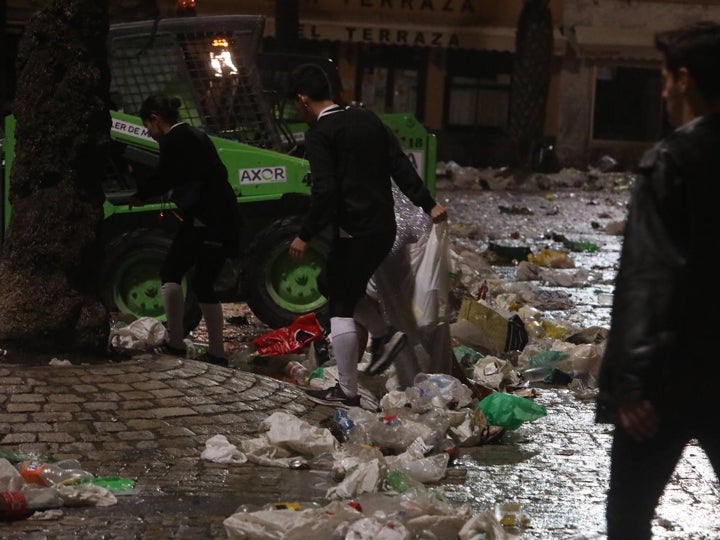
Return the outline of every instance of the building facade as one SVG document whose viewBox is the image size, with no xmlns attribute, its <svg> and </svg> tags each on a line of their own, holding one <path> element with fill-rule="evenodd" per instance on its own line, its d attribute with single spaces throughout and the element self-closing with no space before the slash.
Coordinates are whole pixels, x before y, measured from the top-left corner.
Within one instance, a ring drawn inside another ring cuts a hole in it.
<svg viewBox="0 0 720 540">
<path fill-rule="evenodd" d="M 476 166 L 503 166 L 511 160 L 507 128 L 515 52 L 515 31 L 524 0 L 298 0 L 299 33 L 295 52 L 332 58 L 338 66 L 346 100 L 360 101 L 375 111 L 412 112 L 438 137 L 438 159 Z M 625 166 L 632 166 L 643 152 L 668 129 L 660 96 L 660 57 L 653 45 L 653 33 L 685 23 L 705 19 L 720 20 L 720 0 L 549 0 L 554 25 L 553 58 L 544 127 L 545 140 L 552 142 L 560 162 L 569 166 L 584 167 L 607 154 Z M 267 19 L 263 47 L 273 52 L 281 49 L 276 33 L 276 0 L 196 0 L 197 15 L 213 15 L 234 13 L 261 14 Z M 118 0 L 113 9 L 122 16 L 154 14 L 176 16 L 177 0 Z M 7 23 L 15 24 L 40 6 L 43 0 L 7 0 Z"/>
<path fill-rule="evenodd" d="M 603 155 L 609 155 L 626 167 L 633 166 L 642 153 L 669 129 L 660 95 L 661 89 L 660 69 L 663 60 L 654 47 L 654 32 L 701 20 L 720 20 L 720 1 L 692 1 L 602 0 L 574 0 L 564 2 L 563 29 L 568 45 L 561 72 L 557 116 L 557 152 L 564 163 L 579 166 L 593 162 Z"/>
<path fill-rule="evenodd" d="M 508 119 L 515 44 L 515 26 L 524 0 L 299 0 L 299 40 L 296 52 L 326 56 L 338 64 L 346 101 L 359 101 L 372 110 L 390 112 L 412 112 L 438 136 L 438 153 L 441 160 L 453 160 L 465 165 L 505 164 L 510 157 L 505 130 Z M 562 0 L 550 0 L 550 7 L 555 19 L 554 60 L 545 132 L 549 136 L 556 132 L 558 81 L 566 44 L 561 32 Z M 275 51 L 275 0 L 245 0 L 242 4 L 243 13 L 263 14 L 266 18 L 264 48 Z M 237 13 L 237 3 L 227 0 L 197 0 L 197 15 Z M 167 16 L 174 14 L 175 1 L 165 0 L 157 4 Z"/>
</svg>

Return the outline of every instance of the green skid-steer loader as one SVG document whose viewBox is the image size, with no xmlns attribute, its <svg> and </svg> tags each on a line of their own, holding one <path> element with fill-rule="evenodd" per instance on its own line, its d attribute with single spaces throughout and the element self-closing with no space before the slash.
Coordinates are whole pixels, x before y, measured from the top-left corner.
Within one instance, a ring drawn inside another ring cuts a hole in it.
<svg viewBox="0 0 720 540">
<path fill-rule="evenodd" d="M 302 314 L 315 311 L 322 320 L 327 301 L 318 289 L 317 280 L 329 247 L 329 236 L 322 235 L 311 242 L 306 258 L 297 264 L 288 257 L 288 245 L 297 233 L 310 193 L 311 173 L 294 136 L 277 115 L 279 89 L 264 88 L 256 60 L 265 22 L 261 16 L 236 15 L 173 18 L 112 25 L 109 36 L 112 111 L 112 150 L 103 184 L 105 195 L 103 232 L 106 254 L 101 276 L 103 300 L 108 309 L 132 316 L 165 319 L 158 272 L 178 223 L 169 204 L 160 200 L 141 207 L 130 207 L 128 202 L 139 180 L 153 171 L 158 159 L 157 143 L 149 137 L 137 114 L 144 99 L 151 94 L 170 94 L 182 99 L 181 118 L 210 134 L 229 173 L 244 222 L 241 236 L 240 257 L 227 263 L 216 286 L 221 302 L 246 301 L 256 316 L 271 328 L 285 327 Z M 408 150 L 430 190 L 434 192 L 436 140 L 411 114 L 382 116 Z M 0 209 L 0 226 L 3 234 L 9 222 L 8 190 L 14 155 L 14 116 L 5 118 L 3 193 L 5 202 Z M 197 302 L 190 293 L 187 297 L 185 326 L 190 332 L 202 317 Z"/>
</svg>

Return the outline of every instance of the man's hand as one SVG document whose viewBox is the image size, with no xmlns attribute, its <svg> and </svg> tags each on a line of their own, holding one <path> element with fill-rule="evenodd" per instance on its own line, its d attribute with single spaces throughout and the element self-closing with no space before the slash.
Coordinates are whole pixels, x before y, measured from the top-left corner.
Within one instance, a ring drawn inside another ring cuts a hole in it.
<svg viewBox="0 0 720 540">
<path fill-rule="evenodd" d="M 289 253 L 290 257 L 296 262 L 300 260 L 304 257 L 307 247 L 307 243 L 298 237 L 297 237 L 290 243 Z"/>
<path fill-rule="evenodd" d="M 635 441 L 640 442 L 651 438 L 657 433 L 659 424 L 659 419 L 652 403 L 648 400 L 641 400 L 639 401 L 629 401 L 621 403 L 618 408 L 618 422 L 620 427 L 626 431 Z"/>
<path fill-rule="evenodd" d="M 433 223 L 439 223 L 445 221 L 448 217 L 446 208 L 439 204 L 436 204 L 431 210 L 429 215 Z"/>
</svg>

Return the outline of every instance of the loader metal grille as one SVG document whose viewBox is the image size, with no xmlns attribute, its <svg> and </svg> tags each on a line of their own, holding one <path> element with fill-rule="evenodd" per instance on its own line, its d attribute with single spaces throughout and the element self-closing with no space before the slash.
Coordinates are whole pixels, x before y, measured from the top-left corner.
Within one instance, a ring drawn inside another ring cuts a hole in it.
<svg viewBox="0 0 720 540">
<path fill-rule="evenodd" d="M 113 25 L 109 34 L 109 52 L 111 75 L 111 95 L 118 109 L 136 116 L 144 99 L 153 94 L 165 94 L 179 97 L 182 101 L 181 119 L 212 134 L 263 148 L 283 151 L 280 132 L 264 94 L 256 64 L 256 56 L 265 20 L 258 16 L 215 16 L 211 17 L 189 17 Z"/>
</svg>

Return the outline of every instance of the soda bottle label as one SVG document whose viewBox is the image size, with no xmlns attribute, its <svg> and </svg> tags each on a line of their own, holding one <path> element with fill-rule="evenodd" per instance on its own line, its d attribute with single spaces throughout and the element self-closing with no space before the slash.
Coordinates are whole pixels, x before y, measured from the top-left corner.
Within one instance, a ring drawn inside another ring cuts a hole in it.
<svg viewBox="0 0 720 540">
<path fill-rule="evenodd" d="M 33 513 L 28 510 L 26 498 L 22 492 L 16 491 L 10 492 L 6 491 L 4 492 L 0 492 L 0 516 L 7 519 L 22 519 Z"/>
<path fill-rule="evenodd" d="M 36 461 L 30 461 L 22 464 L 20 471 L 20 473 L 27 483 L 45 486 L 46 484 L 43 480 L 40 475 L 45 465 L 44 463 Z"/>
</svg>

